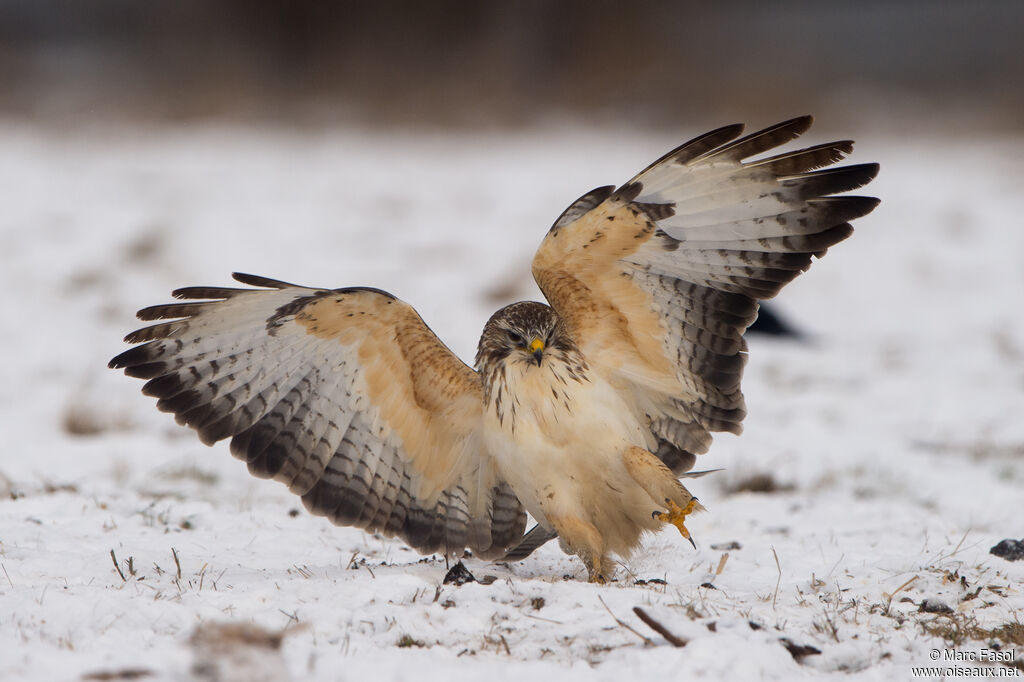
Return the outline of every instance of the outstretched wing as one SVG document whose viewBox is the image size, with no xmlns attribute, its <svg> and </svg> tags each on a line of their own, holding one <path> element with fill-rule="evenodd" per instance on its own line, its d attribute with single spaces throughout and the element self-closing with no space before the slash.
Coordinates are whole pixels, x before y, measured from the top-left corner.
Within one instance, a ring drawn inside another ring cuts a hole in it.
<svg viewBox="0 0 1024 682">
<path fill-rule="evenodd" d="M 142 392 L 158 398 L 157 408 L 175 414 L 178 422 L 194 428 L 206 445 L 231 437 L 231 453 L 247 462 L 252 474 L 281 481 L 302 498 L 307 509 L 336 523 L 399 536 L 421 552 L 459 553 L 467 546 L 483 557 L 499 556 L 522 537 L 526 516 L 516 496 L 498 474 L 481 441 L 482 388 L 477 374 L 448 350 L 410 306 L 385 292 L 368 288 L 314 289 L 238 273 L 234 279 L 262 289 L 188 287 L 174 292 L 176 299 L 212 299 L 156 306 L 138 311 L 140 320 L 176 319 L 141 329 L 126 337 L 126 342 L 142 343 L 111 360 L 110 368 L 124 368 L 128 375 L 148 380 Z"/>
<path fill-rule="evenodd" d="M 743 332 L 757 316 L 758 300 L 773 297 L 787 283 L 809 267 L 812 258 L 853 233 L 849 221 L 868 213 L 879 203 L 875 198 L 833 195 L 863 186 L 878 173 L 877 163 L 824 169 L 852 150 L 852 141 L 834 142 L 756 160 L 746 160 L 794 139 L 811 126 L 810 116 L 787 121 L 739 139 L 743 126 L 728 126 L 699 137 L 671 151 L 621 187 L 601 187 L 579 198 L 554 224 L 533 259 L 533 274 L 547 299 L 569 327 L 586 359 L 626 394 L 650 423 L 652 448 L 678 474 L 691 468 L 697 453 L 707 452 L 713 431 L 739 432 L 746 411 L 739 383 L 747 352 Z"/>
</svg>

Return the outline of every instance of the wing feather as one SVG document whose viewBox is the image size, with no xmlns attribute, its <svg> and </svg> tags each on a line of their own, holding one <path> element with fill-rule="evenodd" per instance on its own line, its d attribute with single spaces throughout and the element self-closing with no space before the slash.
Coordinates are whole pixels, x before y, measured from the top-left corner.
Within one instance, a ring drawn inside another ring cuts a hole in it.
<svg viewBox="0 0 1024 682">
<path fill-rule="evenodd" d="M 748 135 L 740 139 L 712 150 L 688 163 L 693 165 L 703 162 L 729 161 L 738 162 L 784 144 L 795 139 L 808 130 L 814 121 L 810 115 L 805 115 L 782 122 Z"/>
<path fill-rule="evenodd" d="M 853 233 L 849 222 L 872 211 L 878 199 L 837 194 L 864 186 L 878 173 L 877 163 L 827 168 L 852 150 L 852 142 L 838 141 L 749 160 L 796 138 L 810 127 L 812 119 L 805 115 L 739 138 L 743 126 L 728 126 L 696 138 L 669 152 L 614 192 L 585 212 L 573 211 L 574 220 L 561 220 L 551 229 L 534 258 L 533 273 L 546 298 L 566 323 L 589 363 L 622 388 L 651 427 L 651 448 L 678 474 L 693 466 L 694 454 L 707 451 L 713 431 L 739 432 L 746 411 L 740 384 L 747 350 L 743 332 L 756 317 L 759 300 L 771 298 L 829 248 Z"/>
<path fill-rule="evenodd" d="M 307 508 L 338 523 L 400 536 L 420 551 L 458 553 L 468 546 L 483 557 L 500 556 L 520 540 L 526 523 L 523 509 L 481 446 L 482 389 L 477 374 L 449 351 L 409 306 L 383 291 L 361 288 L 315 289 L 253 275 L 235 274 L 235 280 L 261 289 L 187 287 L 173 292 L 180 302 L 141 309 L 139 319 L 158 322 L 128 335 L 127 341 L 140 344 L 112 359 L 110 366 L 147 380 L 142 392 L 157 398 L 159 409 L 173 413 L 178 422 L 194 428 L 207 445 L 230 437 L 232 451 L 256 476 L 278 480 L 302 497 Z"/>
</svg>

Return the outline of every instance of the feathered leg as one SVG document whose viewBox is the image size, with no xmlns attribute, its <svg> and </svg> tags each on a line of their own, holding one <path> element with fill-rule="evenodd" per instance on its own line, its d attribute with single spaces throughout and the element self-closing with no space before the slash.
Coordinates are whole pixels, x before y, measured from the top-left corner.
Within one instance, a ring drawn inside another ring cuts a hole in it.
<svg viewBox="0 0 1024 682">
<path fill-rule="evenodd" d="M 604 570 L 611 564 L 604 555 L 604 543 L 596 527 L 592 524 L 576 516 L 566 515 L 564 516 L 549 516 L 549 520 L 557 533 L 563 549 L 567 552 L 579 556 L 587 569 L 589 582 L 606 584 L 607 578 Z"/>
<path fill-rule="evenodd" d="M 694 541 L 684 523 L 686 516 L 692 512 L 704 510 L 703 506 L 693 496 L 662 461 L 648 451 L 638 447 L 632 447 L 623 452 L 623 460 L 627 470 L 633 478 L 648 494 L 656 505 L 666 508 L 667 512 L 657 509 L 651 513 L 653 517 L 676 526 L 680 533 L 695 546 Z"/>
</svg>

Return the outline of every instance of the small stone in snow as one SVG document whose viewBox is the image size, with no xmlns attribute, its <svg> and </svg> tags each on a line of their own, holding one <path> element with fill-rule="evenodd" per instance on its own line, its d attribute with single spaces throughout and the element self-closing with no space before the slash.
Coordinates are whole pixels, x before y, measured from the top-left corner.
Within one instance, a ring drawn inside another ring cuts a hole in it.
<svg viewBox="0 0 1024 682">
<path fill-rule="evenodd" d="M 639 579 L 635 580 L 634 585 L 641 586 L 650 584 L 667 585 L 666 580 L 658 578 L 652 578 L 650 579 Z"/>
<path fill-rule="evenodd" d="M 779 638 L 781 643 L 798 663 L 802 662 L 802 659 L 811 655 L 821 655 L 821 650 L 809 645 L 799 645 L 786 638 Z"/>
<path fill-rule="evenodd" d="M 948 614 L 953 613 L 953 609 L 948 605 L 940 600 L 932 598 L 925 598 L 920 604 L 918 609 L 922 612 L 944 614 Z"/>
<path fill-rule="evenodd" d="M 450 568 L 443 580 L 443 584 L 453 584 L 460 586 L 469 582 L 478 582 L 472 574 L 464 565 L 461 561 Z"/>
<path fill-rule="evenodd" d="M 991 554 L 1009 561 L 1015 561 L 1024 559 L 1024 540 L 1004 539 L 990 549 Z"/>
</svg>

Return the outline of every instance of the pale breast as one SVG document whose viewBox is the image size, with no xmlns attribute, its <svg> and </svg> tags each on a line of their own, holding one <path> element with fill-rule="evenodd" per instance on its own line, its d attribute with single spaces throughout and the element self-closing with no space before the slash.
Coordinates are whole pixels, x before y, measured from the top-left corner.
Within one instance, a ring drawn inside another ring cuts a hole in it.
<svg viewBox="0 0 1024 682">
<path fill-rule="evenodd" d="M 622 464 L 621 454 L 629 445 L 647 446 L 648 434 L 633 411 L 614 388 L 601 378 L 591 375 L 579 380 L 568 378 L 559 371 L 558 362 L 545 362 L 541 367 L 526 365 L 511 368 L 503 377 L 485 416 L 485 438 L 502 474 L 530 513 L 547 526 L 547 514 L 572 514 L 590 516 L 586 511 L 608 501 L 610 495 L 636 487 Z"/>
</svg>

